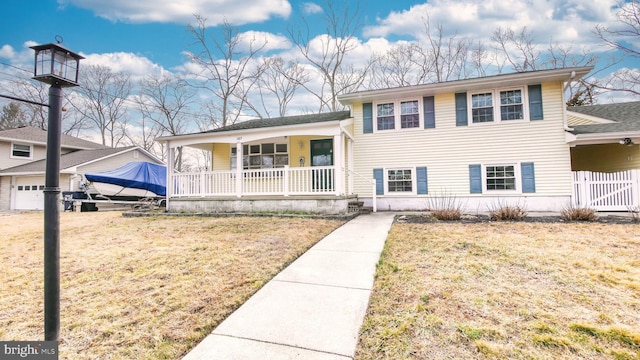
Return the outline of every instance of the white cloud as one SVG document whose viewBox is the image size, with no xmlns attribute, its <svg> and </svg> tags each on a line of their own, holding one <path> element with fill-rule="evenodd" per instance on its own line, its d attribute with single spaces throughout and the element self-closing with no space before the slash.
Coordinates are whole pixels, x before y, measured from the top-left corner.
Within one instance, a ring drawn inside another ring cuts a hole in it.
<svg viewBox="0 0 640 360">
<path fill-rule="evenodd" d="M 145 57 L 130 53 L 120 52 L 115 53 L 93 54 L 81 54 L 87 58 L 81 61 L 81 67 L 84 65 L 99 65 L 108 67 L 115 73 L 125 73 L 131 75 L 134 81 L 153 73 L 159 73 L 165 71 L 162 67 L 154 63 Z"/>
<path fill-rule="evenodd" d="M 251 45 L 254 49 L 263 45 L 265 45 L 262 51 L 285 50 L 291 48 L 291 44 L 287 37 L 280 35 L 266 32 L 256 31 L 248 31 L 240 34 L 241 41 L 239 45 L 241 51 L 248 51 Z"/>
<path fill-rule="evenodd" d="M 532 34 L 535 41 L 545 46 L 552 41 L 566 45 L 579 43 L 584 46 L 592 46 L 599 42 L 592 34 L 595 24 L 612 22 L 614 18 L 616 0 L 606 0 L 594 2 L 585 2 L 581 0 L 515 0 L 507 2 L 500 0 L 432 0 L 427 3 L 419 4 L 402 11 L 392 12 L 385 17 L 377 19 L 377 24 L 365 28 L 363 34 L 367 37 L 387 37 L 391 35 L 407 36 L 419 39 L 424 37 L 424 23 L 427 18 L 432 26 L 441 25 L 447 37 L 453 34 L 489 44 L 492 32 L 498 27 L 518 30 L 525 26 Z"/>
<path fill-rule="evenodd" d="M 291 12 L 291 6 L 288 0 L 155 0 L 113 0 L 107 1 L 85 0 L 57 0 L 61 6 L 72 5 L 82 8 L 91 10 L 97 15 L 112 21 L 120 21 L 134 23 L 143 23 L 156 22 L 188 24 L 193 22 L 195 13 L 207 18 L 207 24 L 211 26 L 217 25 L 227 21 L 235 25 L 262 22 L 274 17 L 288 18 Z"/>
<path fill-rule="evenodd" d="M 12 46 L 8 45 L 5 45 L 0 48 L 0 57 L 7 59 L 11 59 L 15 57 L 15 51 Z"/>
<path fill-rule="evenodd" d="M 309 15 L 309 14 L 313 14 L 322 13 L 323 11 L 322 7 L 314 3 L 310 2 L 305 2 L 302 6 L 303 13 Z"/>
</svg>

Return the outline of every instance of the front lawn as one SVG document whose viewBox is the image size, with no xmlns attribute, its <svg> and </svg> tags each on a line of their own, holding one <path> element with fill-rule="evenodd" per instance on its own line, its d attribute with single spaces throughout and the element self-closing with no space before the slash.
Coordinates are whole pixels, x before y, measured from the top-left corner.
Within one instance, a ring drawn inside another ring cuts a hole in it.
<svg viewBox="0 0 640 360">
<path fill-rule="evenodd" d="M 61 213 L 61 330 L 60 359 L 178 359 L 192 348 L 228 315 L 289 263 L 343 222 L 294 218 L 246 217 L 223 218 L 177 217 L 123 218 L 119 212 Z M 0 280 L 0 340 L 43 340 L 43 213 L 0 213 Z"/>
<path fill-rule="evenodd" d="M 363 324 L 356 359 L 640 359 L 640 228 L 637 224 L 563 223 L 523 223 L 495 222 L 476 224 L 448 223 L 414 224 L 394 224 L 379 264 L 368 313 Z"/>
</svg>

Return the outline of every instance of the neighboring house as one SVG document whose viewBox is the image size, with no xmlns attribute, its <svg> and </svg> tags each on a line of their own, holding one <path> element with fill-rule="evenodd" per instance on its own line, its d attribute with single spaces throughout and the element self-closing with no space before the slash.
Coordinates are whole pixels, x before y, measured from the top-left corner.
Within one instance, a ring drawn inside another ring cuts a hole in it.
<svg viewBox="0 0 640 360">
<path fill-rule="evenodd" d="M 575 140 L 583 138 L 580 126 L 569 128 L 564 92 L 569 83 L 587 75 L 592 66 L 507 74 L 407 87 L 356 92 L 339 96 L 340 103 L 349 107 L 350 111 L 248 121 L 206 132 L 160 138 L 172 157 L 177 147 L 186 146 L 211 151 L 212 171 L 179 174 L 168 168 L 168 211 L 299 211 L 325 213 L 343 213 L 349 211 L 348 204 L 357 198 L 382 210 L 422 210 L 437 202 L 455 201 L 465 207 L 466 211 L 482 211 L 507 204 L 519 204 L 532 211 L 557 211 L 571 203 L 573 190 L 571 149 Z"/>
<path fill-rule="evenodd" d="M 25 127 L 11 130 L 0 131 L 0 163 L 2 167 L 0 171 L 0 210 L 38 210 L 43 209 L 44 203 L 43 196 L 45 168 L 46 132 L 38 128 Z M 99 144 L 62 134 L 61 144 L 60 175 L 60 191 L 77 191 L 82 174 L 86 172 L 97 172 L 111 170 L 132 161 L 149 161 L 157 163 L 162 162 L 140 147 L 109 148 Z"/>
</svg>

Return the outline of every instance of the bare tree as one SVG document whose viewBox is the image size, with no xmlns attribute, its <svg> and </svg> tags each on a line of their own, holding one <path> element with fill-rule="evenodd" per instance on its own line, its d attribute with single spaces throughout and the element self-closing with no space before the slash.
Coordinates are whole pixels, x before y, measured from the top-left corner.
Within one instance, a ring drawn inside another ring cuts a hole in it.
<svg viewBox="0 0 640 360">
<path fill-rule="evenodd" d="M 515 71 L 520 72 L 537 70 L 536 66 L 540 55 L 531 33 L 524 26 L 518 33 L 510 28 L 505 28 L 497 27 L 490 38 L 495 44 L 495 48 L 497 52 L 504 56 L 505 60 Z"/>
<path fill-rule="evenodd" d="M 28 125 L 27 119 L 27 115 L 23 111 L 19 102 L 12 101 L 2 107 L 2 111 L 0 114 L 0 130 L 11 129 L 21 127 Z"/>
<path fill-rule="evenodd" d="M 444 37 L 444 31 L 442 25 L 437 25 L 433 30 L 428 17 L 423 22 L 427 43 L 422 52 L 423 56 L 421 65 L 425 73 L 430 74 L 429 82 L 440 82 L 464 78 L 468 53 L 470 46 L 469 40 L 462 38 L 458 39 L 456 34 L 448 37 Z"/>
<path fill-rule="evenodd" d="M 424 78 L 424 72 L 420 72 L 420 67 L 415 65 L 419 62 L 418 58 L 422 57 L 422 51 L 418 44 L 414 42 L 401 42 L 382 54 L 374 54 L 372 61 L 373 64 L 368 77 L 368 88 L 372 89 L 381 88 L 388 88 L 420 84 Z"/>
<path fill-rule="evenodd" d="M 309 74 L 305 68 L 298 62 L 291 62 L 287 63 L 281 57 L 265 58 L 264 63 L 262 76 L 258 77 L 258 90 L 260 94 L 261 102 L 267 117 L 271 117 L 269 109 L 271 106 L 265 102 L 266 95 L 274 96 L 277 101 L 278 111 L 278 116 L 282 117 L 286 115 L 288 106 L 298 89 L 310 80 Z"/>
<path fill-rule="evenodd" d="M 358 69 L 351 68 L 347 69 L 346 58 L 357 46 L 356 32 L 361 28 L 359 3 L 347 2 L 334 2 L 330 0 L 323 0 L 323 8 L 322 21 L 326 31 L 325 34 L 312 38 L 309 24 L 306 18 L 302 18 L 302 24 L 298 26 L 292 25 L 288 30 L 289 37 L 299 50 L 301 54 L 321 75 L 323 82 L 320 89 L 314 89 L 304 84 L 300 84 L 319 101 L 318 111 L 337 111 L 341 106 L 336 97 L 346 89 L 352 89 L 354 85 L 363 83 L 368 68 Z M 346 73 L 357 69 L 356 73 Z M 352 84 L 344 84 L 347 79 Z"/>
<path fill-rule="evenodd" d="M 618 5 L 619 9 L 616 15 L 618 26 L 612 28 L 601 25 L 595 26 L 595 35 L 609 46 L 615 49 L 623 51 L 625 53 L 634 57 L 640 57 L 640 49 L 636 46 L 640 37 L 640 3 L 636 0 L 628 1 L 620 1 Z"/>
<path fill-rule="evenodd" d="M 126 135 L 127 111 L 126 102 L 132 88 L 129 75 L 121 73 L 114 73 L 110 68 L 99 65 L 89 65 L 82 68 L 83 76 L 83 85 L 76 91 L 81 95 L 72 102 L 73 107 L 84 117 L 91 126 L 98 130 L 101 136 L 102 144 L 114 147 L 118 146 Z"/>
<path fill-rule="evenodd" d="M 154 138 L 163 135 L 182 135 L 186 130 L 189 110 L 195 91 L 185 80 L 165 74 L 160 76 L 154 75 L 147 77 L 140 82 L 140 94 L 137 98 L 138 107 L 142 116 L 140 125 L 142 146 L 146 149 L 157 153 L 154 149 Z M 182 148 L 180 147 L 174 160 L 174 169 L 182 171 Z"/>
<path fill-rule="evenodd" d="M 634 58 L 640 58 L 640 49 L 637 45 L 640 39 L 640 2 L 637 0 L 631 0 L 630 2 L 622 1 L 618 3 L 618 11 L 616 15 L 617 20 L 617 24 L 611 27 L 607 27 L 603 25 L 597 25 L 595 29 L 595 35 L 607 45 L 614 49 L 622 51 L 627 56 Z M 636 69 L 622 68 L 605 78 L 601 84 L 596 84 L 596 86 L 605 91 L 625 92 L 636 96 L 640 96 L 640 70 Z"/>
<path fill-rule="evenodd" d="M 256 83 L 261 73 L 255 60 L 258 54 L 266 45 L 266 40 L 250 39 L 246 47 L 242 36 L 238 30 L 225 21 L 221 28 L 222 40 L 218 40 L 215 36 L 211 36 L 207 30 L 206 19 L 196 14 L 196 25 L 189 25 L 188 29 L 195 41 L 195 45 L 199 47 L 198 53 L 187 53 L 189 59 L 199 67 L 200 71 L 195 75 L 197 80 L 194 86 L 209 91 L 214 97 L 214 101 L 207 106 L 211 112 L 211 121 L 214 127 L 225 126 L 236 122 L 246 109 L 250 109 L 248 95 Z"/>
</svg>

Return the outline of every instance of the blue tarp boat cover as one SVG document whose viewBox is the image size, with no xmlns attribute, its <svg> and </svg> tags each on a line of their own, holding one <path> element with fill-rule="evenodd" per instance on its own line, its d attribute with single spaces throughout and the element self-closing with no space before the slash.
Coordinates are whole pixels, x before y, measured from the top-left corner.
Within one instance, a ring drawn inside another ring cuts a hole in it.
<svg viewBox="0 0 640 360">
<path fill-rule="evenodd" d="M 99 182 L 117 185 L 128 188 L 132 188 L 143 189 L 151 191 L 159 196 L 166 196 L 166 166 L 147 162 L 130 162 L 119 168 L 101 173 L 85 174 L 86 179 L 93 182 Z"/>
</svg>

